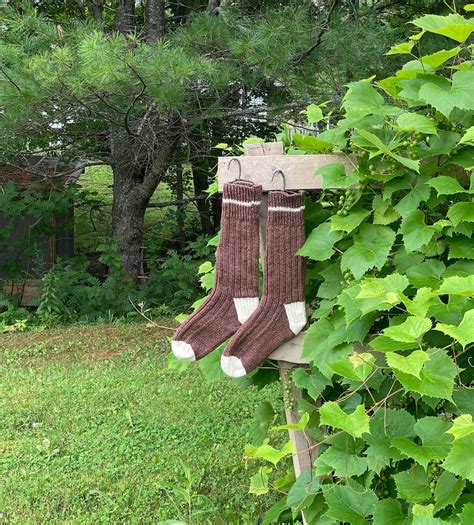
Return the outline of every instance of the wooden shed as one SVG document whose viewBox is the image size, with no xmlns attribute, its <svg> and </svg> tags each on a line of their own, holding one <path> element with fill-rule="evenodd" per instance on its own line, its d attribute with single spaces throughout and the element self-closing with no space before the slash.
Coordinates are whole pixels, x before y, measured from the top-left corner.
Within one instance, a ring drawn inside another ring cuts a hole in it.
<svg viewBox="0 0 474 525">
<path fill-rule="evenodd" d="M 25 296 L 23 303 L 31 303 L 34 299 L 26 299 L 29 295 L 36 296 L 39 289 L 38 281 L 45 272 L 53 266 L 58 257 L 74 257 L 74 230 L 73 225 L 74 207 L 71 203 L 63 214 L 51 213 L 40 219 L 49 226 L 48 233 L 37 231 L 38 218 L 27 215 L 13 219 L 0 210 L 0 279 L 5 290 Z M 46 199 L 51 191 L 60 191 L 77 180 L 83 171 L 84 163 L 79 161 L 60 166 L 58 159 L 31 155 L 21 157 L 15 165 L 9 164 L 0 165 L 0 191 L 5 191 L 12 182 L 17 190 L 24 191 L 31 189 L 43 193 Z"/>
</svg>

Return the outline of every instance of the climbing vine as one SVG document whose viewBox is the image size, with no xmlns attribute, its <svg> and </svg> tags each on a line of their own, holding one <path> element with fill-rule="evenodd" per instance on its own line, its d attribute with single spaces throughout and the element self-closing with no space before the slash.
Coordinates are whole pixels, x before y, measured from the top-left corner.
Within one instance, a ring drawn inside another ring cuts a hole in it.
<svg viewBox="0 0 474 525">
<path fill-rule="evenodd" d="M 310 368 L 294 370 L 292 381 L 304 391 L 298 404 L 301 418 L 292 430 L 304 432 L 320 450 L 313 469 L 296 478 L 276 478 L 274 466 L 295 451 L 291 441 L 279 447 L 273 445 L 277 431 L 288 429 L 288 424 L 259 434 L 246 448 L 245 456 L 261 464 L 251 481 L 250 492 L 258 495 L 274 491 L 282 496 L 263 519 L 263 525 L 276 522 L 291 513 L 294 520 L 303 512 L 308 524 L 412 524 L 474 523 L 474 427 L 473 354 L 474 332 L 474 178 L 474 72 L 470 36 L 474 29 L 474 20 L 455 12 L 445 16 L 426 15 L 411 22 L 416 30 L 409 40 L 393 47 L 386 55 L 407 55 L 407 62 L 395 75 L 382 80 L 368 79 L 350 83 L 341 105 L 341 119 L 332 127 L 324 106 L 310 105 L 307 110 L 308 126 L 325 123 L 323 133 L 297 134 L 286 128 L 277 138 L 285 143 L 287 154 L 340 152 L 352 160 L 355 169 L 348 174 L 341 162 L 317 170 L 324 183 L 321 198 L 306 201 L 308 239 L 299 253 L 308 258 L 307 298 L 312 307 L 311 324 L 304 339 L 303 356 L 310 360 Z M 273 409 L 259 410 L 259 428 L 270 429 L 275 416 Z M 439 39 L 438 52 L 423 55 L 424 39 Z M 266 370 L 259 370 L 252 380 L 262 383 Z M 474 3 L 464 7 L 473 12 Z"/>
<path fill-rule="evenodd" d="M 354 169 L 347 173 L 343 163 L 332 163 L 314 173 L 322 177 L 323 191 L 317 199 L 307 198 L 305 214 L 307 241 L 298 253 L 308 259 L 306 297 L 311 309 L 311 323 L 304 338 L 303 355 L 311 366 L 284 372 L 284 405 L 291 410 L 295 405 L 289 380 L 302 390 L 302 398 L 297 400 L 300 422 L 274 427 L 276 412 L 268 402 L 258 408 L 254 427 L 243 455 L 256 466 L 248 491 L 258 497 L 273 491 L 279 498 L 263 518 L 262 525 L 301 520 L 302 512 L 308 524 L 405 525 L 474 524 L 474 386 L 473 382 L 474 312 L 474 89 L 473 44 L 474 20 L 455 11 L 446 16 L 426 15 L 413 21 L 414 32 L 410 39 L 391 48 L 386 55 L 406 55 L 406 64 L 392 76 L 381 80 L 372 78 L 350 83 L 341 104 L 340 118 L 335 124 L 324 104 L 308 106 L 304 135 L 285 126 L 277 138 L 284 143 L 287 155 L 339 153 L 351 161 Z M 292 472 L 278 478 L 280 463 L 296 452 L 292 440 L 282 444 L 282 431 L 304 432 L 310 447 L 320 449 L 312 469 L 295 478 Z M 260 387 L 280 378 L 271 362 L 239 381 Z M 199 362 L 209 378 L 219 377 L 219 350 Z M 202 285 L 206 291 L 213 287 L 213 266 L 207 262 L 200 267 Z M 425 39 L 438 45 L 436 53 L 423 54 Z M 463 7 L 467 13 L 474 11 L 474 3 Z M 226 144 L 216 146 L 231 151 Z"/>
</svg>

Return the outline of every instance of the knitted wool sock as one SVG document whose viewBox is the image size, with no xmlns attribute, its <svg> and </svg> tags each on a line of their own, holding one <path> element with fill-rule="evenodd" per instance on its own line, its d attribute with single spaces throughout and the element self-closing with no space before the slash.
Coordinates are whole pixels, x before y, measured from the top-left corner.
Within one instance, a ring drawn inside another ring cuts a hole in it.
<svg viewBox="0 0 474 525">
<path fill-rule="evenodd" d="M 264 291 L 259 306 L 246 323 L 239 329 L 225 349 L 221 359 L 221 367 L 226 374 L 232 377 L 241 377 L 257 367 L 278 347 L 299 333 L 305 325 L 307 320 L 305 311 L 304 292 L 305 261 L 303 257 L 294 254 L 304 244 L 304 223 L 303 219 L 304 197 L 302 192 L 269 191 L 268 208 L 268 219 L 266 231 L 266 247 L 264 261 Z"/>
<path fill-rule="evenodd" d="M 196 311 L 177 329 L 172 342 L 172 351 L 177 358 L 192 361 L 203 357 L 237 331 L 258 306 L 258 270 L 259 224 L 258 212 L 261 201 L 261 186 L 253 186 L 243 182 L 225 184 L 223 193 L 221 225 L 221 236 L 217 251 L 216 262 L 216 278 L 215 285 L 210 295 L 200 308 Z"/>
</svg>

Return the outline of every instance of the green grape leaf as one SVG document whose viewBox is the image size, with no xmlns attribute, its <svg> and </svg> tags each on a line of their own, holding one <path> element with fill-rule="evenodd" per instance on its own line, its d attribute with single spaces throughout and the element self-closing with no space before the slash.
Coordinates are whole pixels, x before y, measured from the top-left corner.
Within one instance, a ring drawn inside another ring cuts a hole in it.
<svg viewBox="0 0 474 525">
<path fill-rule="evenodd" d="M 362 433 L 369 432 L 369 418 L 362 405 L 358 405 L 354 411 L 350 414 L 345 413 L 337 403 L 333 402 L 325 402 L 320 409 L 320 425 L 327 425 L 344 430 L 346 432 L 354 437 L 361 437 Z"/>
<path fill-rule="evenodd" d="M 272 403 L 266 402 L 261 403 L 257 410 L 254 418 L 254 422 L 250 431 L 250 440 L 252 445 L 257 446 L 262 444 L 268 432 L 268 430 L 275 417 L 275 412 L 271 404 Z"/>
<path fill-rule="evenodd" d="M 428 134 L 437 134 L 437 130 L 432 121 L 427 117 L 423 115 L 416 113 L 412 113 L 409 112 L 400 114 L 397 119 L 397 124 L 398 128 L 402 131 L 411 131 L 423 133 Z"/>
<path fill-rule="evenodd" d="M 384 200 L 381 196 L 378 195 L 373 198 L 372 206 L 374 213 L 373 223 L 376 224 L 385 225 L 390 224 L 399 219 L 400 217 L 399 213 L 393 208 L 388 200 Z"/>
<path fill-rule="evenodd" d="M 458 326 L 451 325 L 439 323 L 435 326 L 435 329 L 442 332 L 451 337 L 457 340 L 462 346 L 464 348 L 470 343 L 474 342 L 474 308 L 465 313 L 461 322 Z"/>
<path fill-rule="evenodd" d="M 474 109 L 474 70 L 463 70 L 454 73 L 451 84 L 447 81 L 442 87 L 438 84 L 427 82 L 420 88 L 419 95 L 421 99 L 435 108 L 448 119 L 455 106 L 460 109 L 470 110 Z"/>
<path fill-rule="evenodd" d="M 287 505 L 291 507 L 295 513 L 311 504 L 319 490 L 319 477 L 313 475 L 311 469 L 306 471 L 302 472 L 290 490 L 287 497 Z"/>
<path fill-rule="evenodd" d="M 414 504 L 412 508 L 412 513 L 414 517 L 420 517 L 418 516 L 428 517 L 432 517 L 434 513 L 434 505 L 432 504 L 426 505 Z"/>
<path fill-rule="evenodd" d="M 404 515 L 400 502 L 392 498 L 387 498 L 376 502 L 373 518 L 373 525 L 408 525 L 412 521 Z"/>
<path fill-rule="evenodd" d="M 323 180 L 323 189 L 348 188 L 352 185 L 356 184 L 360 179 L 356 172 L 352 172 L 351 174 L 346 174 L 346 167 L 341 163 L 332 163 L 321 167 L 315 172 L 314 176 L 321 176 Z"/>
<path fill-rule="evenodd" d="M 305 429 L 307 424 L 308 424 L 310 417 L 309 413 L 305 412 L 301 417 L 298 423 L 291 423 L 274 427 L 272 427 L 271 431 L 293 430 L 301 431 Z"/>
<path fill-rule="evenodd" d="M 458 237 L 447 241 L 449 248 L 449 259 L 474 259 L 474 244 L 471 239 L 468 239 L 464 237 Z"/>
<path fill-rule="evenodd" d="M 388 337 L 382 335 L 376 337 L 369 342 L 369 346 L 374 350 L 378 352 L 393 352 L 397 351 L 410 350 L 419 347 L 419 342 L 410 342 L 410 343 L 395 341 Z"/>
<path fill-rule="evenodd" d="M 363 220 L 371 214 L 371 212 L 363 208 L 353 209 L 349 212 L 347 216 L 337 215 L 333 215 L 330 220 L 331 220 L 331 231 L 343 231 L 347 233 L 351 232 L 361 224 Z"/>
<path fill-rule="evenodd" d="M 471 434 L 460 439 L 454 441 L 452 449 L 442 464 L 442 468 L 452 473 L 468 480 L 474 483 L 474 456 L 472 452 L 474 449 L 474 434 Z"/>
<path fill-rule="evenodd" d="M 313 369 L 309 375 L 304 368 L 295 368 L 292 373 L 292 379 L 295 385 L 299 388 L 305 388 L 310 396 L 315 400 L 317 400 L 327 385 L 331 384 L 326 377 L 321 374 L 317 369 Z"/>
<path fill-rule="evenodd" d="M 318 154 L 321 153 L 329 153 L 332 149 L 332 144 L 331 144 L 316 137 L 311 135 L 305 135 L 298 133 L 294 133 L 292 137 L 295 145 L 298 149 L 306 152 Z M 293 152 L 294 155 L 297 152 Z"/>
<path fill-rule="evenodd" d="M 203 289 L 207 292 L 213 288 L 214 287 L 215 279 L 215 271 L 209 271 L 209 272 L 202 275 L 200 279 L 200 282 Z"/>
<path fill-rule="evenodd" d="M 339 477 L 345 478 L 346 477 L 361 476 L 367 469 L 367 458 L 358 456 L 351 451 L 347 451 L 343 448 L 333 446 L 329 446 L 316 460 L 315 465 L 316 469 L 315 472 L 318 476 L 327 474 L 333 471 Z"/>
<path fill-rule="evenodd" d="M 376 135 L 363 129 L 358 128 L 357 131 L 359 134 L 371 144 L 378 149 L 370 155 L 371 158 L 378 155 L 382 154 L 382 153 L 387 155 L 409 169 L 418 173 L 420 168 L 420 164 L 418 160 L 413 160 L 402 156 L 395 153 Z"/>
<path fill-rule="evenodd" d="M 472 525 L 474 522 L 474 503 L 468 503 L 463 506 L 463 510 L 462 511 L 459 515 L 460 520 L 459 525 Z"/>
<path fill-rule="evenodd" d="M 412 316 L 406 319 L 405 321 L 400 324 L 388 327 L 384 329 L 384 335 L 396 341 L 411 343 L 412 342 L 420 341 L 424 334 L 430 330 L 432 326 L 431 320 L 427 318 L 423 318 Z"/>
<path fill-rule="evenodd" d="M 387 226 L 365 224 L 361 228 L 358 234 L 354 234 L 354 245 L 346 250 L 342 256 L 341 261 L 341 267 L 343 270 L 350 269 L 356 279 L 360 279 L 364 275 L 366 271 L 374 267 L 381 269 L 385 263 L 387 259 L 396 236 L 395 232 Z"/>
<path fill-rule="evenodd" d="M 379 310 L 380 302 L 385 303 L 390 306 L 397 304 L 401 301 L 399 294 L 405 290 L 408 286 L 409 282 L 407 278 L 397 273 L 394 273 L 383 278 L 366 278 L 361 281 L 359 285 L 359 290 L 354 300 L 364 314 L 374 311 Z"/>
<path fill-rule="evenodd" d="M 426 352 L 421 350 L 417 350 L 406 356 L 405 356 L 392 352 L 388 353 L 386 357 L 388 366 L 404 373 L 412 375 L 420 379 L 420 374 L 424 364 L 430 359 L 429 354 Z"/>
<path fill-rule="evenodd" d="M 329 380 L 334 374 L 327 364 L 335 362 L 344 356 L 352 352 L 352 345 L 344 344 L 346 337 L 346 325 L 342 314 L 333 316 L 329 318 L 320 319 L 316 322 L 310 325 L 306 333 L 303 343 L 303 350 L 302 355 L 311 359 L 315 367 Z"/>
<path fill-rule="evenodd" d="M 213 270 L 214 266 L 213 265 L 210 261 L 206 261 L 199 266 L 198 270 L 198 274 L 204 274 L 208 273 Z"/>
<path fill-rule="evenodd" d="M 466 191 L 454 177 L 447 176 L 441 175 L 430 180 L 426 182 L 429 186 L 434 187 L 438 195 L 448 195 L 460 193 L 465 193 Z"/>
<path fill-rule="evenodd" d="M 310 104 L 304 111 L 307 117 L 307 123 L 310 124 L 316 123 L 320 121 L 323 117 L 323 113 L 321 108 L 318 105 L 314 104 Z"/>
<path fill-rule="evenodd" d="M 450 473 L 445 471 L 441 475 L 438 480 L 435 488 L 434 495 L 435 500 L 434 513 L 436 513 L 450 505 L 454 505 L 463 491 L 465 485 L 465 481 L 457 478 L 457 477 Z"/>
<path fill-rule="evenodd" d="M 443 520 L 440 518 L 434 518 L 431 516 L 414 516 L 411 525 L 452 525 L 452 522 Z M 429 505 L 426 506 L 429 507 Z"/>
<path fill-rule="evenodd" d="M 376 357 L 369 353 L 355 353 L 331 364 L 328 365 L 335 373 L 345 378 L 351 379 L 355 381 L 364 381 L 369 376 L 373 369 L 373 365 Z"/>
<path fill-rule="evenodd" d="M 396 437 L 392 439 L 392 446 L 396 447 L 403 455 L 414 460 L 426 469 L 430 461 L 435 460 L 439 461 L 445 458 L 449 452 L 451 447 L 452 437 L 445 433 L 451 424 L 436 417 L 425 417 L 418 420 L 414 426 L 414 431 L 421 439 L 422 444 L 420 445 L 411 440 L 406 437 Z"/>
<path fill-rule="evenodd" d="M 472 414 L 462 414 L 453 420 L 453 424 L 451 428 L 446 432 L 454 436 L 454 440 L 456 440 L 468 436 L 474 432 L 474 426 Z"/>
<path fill-rule="evenodd" d="M 255 475 L 251 476 L 250 481 L 249 493 L 257 495 L 262 495 L 268 493 L 269 487 L 268 488 L 269 475 L 273 469 L 268 466 L 262 466 L 259 470 Z"/>
<path fill-rule="evenodd" d="M 311 259 L 316 260 L 323 261 L 331 258 L 335 251 L 334 248 L 334 244 L 339 241 L 343 236 L 342 232 L 332 231 L 330 223 L 324 222 L 315 228 L 311 233 L 301 248 L 297 251 L 297 255 L 305 256 Z"/>
<path fill-rule="evenodd" d="M 452 396 L 454 387 L 454 379 L 457 374 L 457 368 L 455 364 L 446 352 L 438 349 L 427 350 L 430 354 L 430 360 L 425 363 L 424 367 L 420 373 L 420 378 L 395 370 L 394 373 L 398 380 L 407 391 L 415 392 L 424 396 L 452 400 Z"/>
<path fill-rule="evenodd" d="M 413 210 L 405 215 L 400 226 L 400 231 L 403 235 L 404 243 L 407 253 L 419 250 L 423 246 L 430 242 L 435 232 L 434 227 L 425 225 L 425 214 L 420 210 Z"/>
<path fill-rule="evenodd" d="M 459 144 L 465 144 L 474 145 L 474 126 L 471 126 L 471 127 L 467 129 L 465 133 L 462 137 L 459 142 Z"/>
<path fill-rule="evenodd" d="M 419 317 L 425 317 L 428 311 L 432 306 L 436 304 L 436 295 L 431 288 L 424 287 L 418 289 L 415 297 L 411 300 L 403 296 L 403 302 L 408 312 L 414 316 Z"/>
<path fill-rule="evenodd" d="M 214 246 L 218 246 L 219 241 L 220 241 L 221 232 L 219 231 L 217 234 L 210 238 L 206 245 L 209 247 Z"/>
<path fill-rule="evenodd" d="M 326 515 L 331 517 L 341 522 L 349 523 L 352 525 L 367 525 L 366 516 L 373 514 L 377 498 L 374 492 L 363 487 L 352 481 L 350 487 L 346 485 L 323 486 L 324 495 L 328 508 Z"/>
<path fill-rule="evenodd" d="M 409 470 L 398 473 L 393 475 L 397 490 L 398 498 L 407 500 L 413 503 L 422 503 L 431 499 L 430 480 L 426 473 L 420 465 L 416 465 Z"/>
<path fill-rule="evenodd" d="M 459 389 L 455 391 L 453 396 L 454 402 L 458 410 L 455 412 L 459 413 L 470 414 L 474 419 L 474 390 L 465 387 Z"/>
<path fill-rule="evenodd" d="M 445 36 L 461 43 L 465 42 L 469 36 L 474 30 L 474 22 L 458 14 L 450 14 L 446 16 L 435 15 L 429 14 L 416 19 L 412 21 L 413 24 L 425 31 Z"/>
<path fill-rule="evenodd" d="M 431 188 L 424 181 L 420 180 L 415 187 L 398 202 L 393 208 L 403 217 L 414 209 L 418 207 L 420 203 L 429 199 L 431 192 Z"/>
<path fill-rule="evenodd" d="M 412 41 L 408 41 L 410 42 L 405 42 L 397 44 L 391 47 L 389 51 L 385 54 L 389 56 L 390 55 L 405 54 L 410 54 L 416 42 Z"/>
<path fill-rule="evenodd" d="M 474 222 L 474 202 L 458 202 L 449 208 L 447 215 L 449 219 L 450 219 L 454 226 L 458 226 L 462 222 Z"/>
<path fill-rule="evenodd" d="M 474 275 L 470 275 L 468 276 L 454 276 L 448 277 L 444 279 L 436 293 L 440 295 L 445 294 L 455 295 L 468 296 L 474 295 Z"/>
<path fill-rule="evenodd" d="M 383 96 L 372 86 L 369 80 L 362 80 L 360 81 L 348 83 L 348 89 L 343 99 L 342 106 L 348 115 L 385 115 L 387 110 Z"/>
<path fill-rule="evenodd" d="M 295 447 L 293 441 L 289 441 L 283 445 L 283 446 L 280 450 L 276 449 L 268 444 L 269 440 L 265 439 L 262 445 L 258 447 L 251 445 L 245 445 L 245 454 L 247 457 L 264 459 L 276 465 L 280 460 L 286 456 L 291 455 L 295 452 Z"/>
<path fill-rule="evenodd" d="M 445 49 L 441 50 L 429 55 L 425 55 L 420 58 L 420 60 L 423 65 L 427 65 L 432 67 L 437 68 L 443 64 L 448 60 L 459 54 L 462 48 L 458 45 L 457 47 L 446 50 Z"/>
<path fill-rule="evenodd" d="M 317 295 L 318 297 L 326 299 L 332 299 L 336 297 L 342 291 L 341 281 L 343 277 L 340 268 L 340 262 L 332 263 L 319 273 L 324 280 L 321 284 L 318 290 Z"/>
<path fill-rule="evenodd" d="M 381 468 L 389 463 L 391 458 L 398 460 L 403 458 L 399 451 L 391 445 L 391 438 L 398 436 L 403 436 L 410 437 L 415 435 L 413 429 L 416 419 L 405 410 L 389 409 L 379 411 L 370 419 L 370 434 L 365 434 L 364 437 L 369 446 L 366 452 L 368 460 L 369 469 L 379 472 Z"/>
</svg>

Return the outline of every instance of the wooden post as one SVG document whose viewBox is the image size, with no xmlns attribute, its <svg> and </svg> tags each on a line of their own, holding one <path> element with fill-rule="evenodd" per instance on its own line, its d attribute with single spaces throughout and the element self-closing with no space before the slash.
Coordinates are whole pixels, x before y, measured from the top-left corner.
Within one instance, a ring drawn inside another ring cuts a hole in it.
<svg viewBox="0 0 474 525">
<path fill-rule="evenodd" d="M 291 359 L 292 355 L 291 350 L 301 353 L 302 338 L 298 338 L 298 344 L 289 342 L 278 349 L 276 354 L 269 357 L 277 360 L 282 386 L 283 396 L 286 396 L 285 387 L 289 381 L 292 401 L 292 405 L 291 409 L 285 405 L 285 412 L 287 424 L 299 422 L 298 401 L 302 396 L 301 390 L 297 388 L 291 380 L 291 374 L 292 370 L 296 365 L 286 361 L 285 359 Z M 289 430 L 289 438 L 295 443 L 296 454 L 292 456 L 295 473 L 297 477 L 303 472 L 312 468 L 314 460 L 317 455 L 317 448 L 310 448 L 315 444 L 306 436 L 305 432 Z M 279 143 L 263 143 L 244 146 L 245 155 L 253 157 L 258 156 L 278 156 L 284 154 L 283 144 Z M 266 191 L 262 195 L 262 200 L 259 213 L 260 217 L 260 254 L 263 260 L 265 252 L 266 225 L 268 213 L 268 196 Z M 266 173 L 262 173 L 261 176 L 268 176 L 268 182 L 271 183 L 271 170 Z M 248 180 L 253 180 L 255 176 L 255 171 L 251 179 Z M 304 516 L 302 521 L 306 523 Z"/>
</svg>

